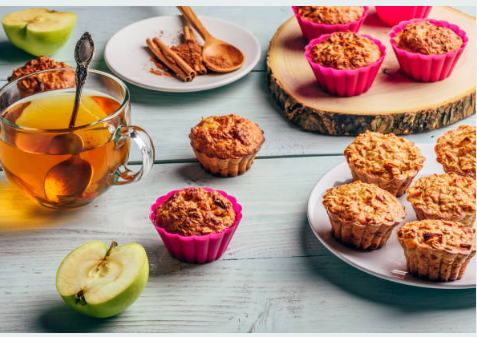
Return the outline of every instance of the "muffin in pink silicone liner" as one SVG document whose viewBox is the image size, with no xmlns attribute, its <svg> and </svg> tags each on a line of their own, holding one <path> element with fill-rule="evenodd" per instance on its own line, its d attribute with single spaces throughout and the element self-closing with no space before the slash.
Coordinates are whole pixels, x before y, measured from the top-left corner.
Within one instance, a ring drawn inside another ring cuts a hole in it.
<svg viewBox="0 0 477 337">
<path fill-rule="evenodd" d="M 177 259 L 190 263 L 204 263 L 213 261 L 221 257 L 227 248 L 242 218 L 242 208 L 235 198 L 222 191 L 204 187 L 190 187 L 179 190 L 174 190 L 157 199 L 156 203 L 151 206 L 150 219 L 158 232 L 170 254 Z"/>
<path fill-rule="evenodd" d="M 403 21 L 414 19 L 427 18 L 433 6 L 375 6 L 376 12 L 380 20 L 384 23 L 391 27 Z"/>
<path fill-rule="evenodd" d="M 385 46 L 379 41 L 369 36 L 350 32 L 339 32 L 322 36 L 311 41 L 305 48 L 305 55 L 313 71 L 318 83 L 324 90 L 333 95 L 346 97 L 359 95 L 369 90 L 374 80 L 385 57 Z"/>
<path fill-rule="evenodd" d="M 430 19 L 413 19 L 415 20 L 405 21 L 393 27 L 389 35 L 391 45 L 402 70 L 407 76 L 415 80 L 425 82 L 434 82 L 443 80 L 450 76 L 468 42 L 468 39 L 465 32 L 455 25 L 447 22 Z"/>
<path fill-rule="evenodd" d="M 344 32 L 349 31 L 354 32 L 358 32 L 364 21 L 367 15 L 369 7 L 367 6 L 292 6 L 292 8 L 305 38 L 309 41 L 322 35 L 326 34 L 330 34 L 334 32 Z"/>
</svg>

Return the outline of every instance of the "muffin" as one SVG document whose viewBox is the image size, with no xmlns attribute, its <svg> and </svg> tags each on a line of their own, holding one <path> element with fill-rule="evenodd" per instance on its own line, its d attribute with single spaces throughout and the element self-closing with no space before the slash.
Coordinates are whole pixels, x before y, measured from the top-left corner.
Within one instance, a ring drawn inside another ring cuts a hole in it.
<svg viewBox="0 0 477 337">
<path fill-rule="evenodd" d="M 235 114 L 231 114 L 226 116 L 212 116 L 207 118 L 203 118 L 201 122 L 191 129 L 190 138 L 193 151 L 205 170 L 214 174 L 224 176 L 235 176 L 245 173 L 251 166 L 256 155 L 264 141 L 263 131 L 253 122 Z"/>
<path fill-rule="evenodd" d="M 224 192 L 206 187 L 194 188 L 190 187 L 180 190 L 175 190 L 157 199 L 156 203 L 151 207 L 150 218 L 170 254 L 180 260 L 191 263 L 201 263 L 210 262 L 220 258 L 227 248 L 242 217 L 241 206 L 234 197 L 228 195 Z"/>
<path fill-rule="evenodd" d="M 425 159 L 421 154 L 420 150 L 410 141 L 392 134 L 383 134 L 376 132 L 367 131 L 358 136 L 345 150 L 344 155 L 350 168 L 354 180 L 360 180 L 364 182 L 373 183 L 386 190 L 398 197 L 403 194 L 419 171 L 423 166 Z"/>
<path fill-rule="evenodd" d="M 356 181 L 352 183 L 329 188 L 323 198 L 323 202 L 329 217 L 332 228 L 332 233 L 335 238 L 345 244 L 360 250 L 375 249 L 382 247 L 387 241 L 394 227 L 397 225 L 405 218 L 406 214 L 404 207 L 399 202 L 395 196 L 373 184 L 364 183 L 360 181 Z"/>
<path fill-rule="evenodd" d="M 476 178 L 476 126 L 462 125 L 456 129 L 445 132 L 444 135 L 438 138 L 437 143 L 435 147 L 435 151 L 437 155 L 437 161 L 442 164 L 445 172 L 454 172 L 460 175 L 470 177 L 474 179 Z"/>
<path fill-rule="evenodd" d="M 44 73 L 35 75 L 19 81 L 17 85 L 19 89 L 21 97 L 26 97 L 39 92 L 51 90 L 70 88 L 75 87 L 75 75 L 73 70 L 69 71 L 61 71 Z M 14 70 L 12 74 L 8 79 L 9 82 L 13 81 L 23 76 L 36 72 L 50 69 L 65 68 L 70 68 L 70 66 L 62 62 L 57 62 L 47 56 L 41 56 L 38 58 L 27 62 L 25 65 Z"/>
<path fill-rule="evenodd" d="M 460 176 L 452 172 L 438 175 L 436 174 L 418 179 L 411 187 L 407 189 L 407 199 L 412 205 L 416 213 L 417 219 L 421 220 L 428 219 L 438 219 L 459 222 L 466 226 L 473 227 L 476 217 L 476 184 L 474 179 L 467 177 Z"/>
<path fill-rule="evenodd" d="M 155 210 L 155 218 L 159 227 L 164 228 L 168 233 L 177 234 L 184 236 L 199 235 L 206 235 L 212 233 L 218 233 L 232 226 L 235 221 L 235 214 L 232 203 L 222 195 L 215 191 L 207 191 L 201 188 L 188 188 L 173 194 L 159 207 Z"/>
<path fill-rule="evenodd" d="M 465 47 L 468 41 L 465 33 L 457 26 L 444 21 L 440 21 L 429 19 L 417 19 L 409 21 L 405 21 L 394 27 L 390 34 L 390 41 L 401 68 L 406 75 L 416 80 L 427 82 L 432 82 L 442 80 L 446 78 L 450 75 Z"/>
<path fill-rule="evenodd" d="M 325 35 L 317 39 L 312 40 L 305 48 L 305 55 L 313 71 L 318 82 L 323 89 L 331 94 L 339 96 L 354 96 L 359 95 L 367 91 L 371 86 L 384 59 L 385 53 L 385 47 L 378 41 L 368 36 L 350 32 L 338 32 L 329 35 Z"/>
<path fill-rule="evenodd" d="M 465 272 L 466 268 L 476 251 L 475 246 L 475 229 L 467 227 L 459 223 L 442 220 L 424 220 L 405 223 L 398 229 L 397 234 L 398 239 L 404 251 L 408 271 L 413 275 L 423 279 L 445 282 L 461 279 Z"/>
<path fill-rule="evenodd" d="M 381 21 L 389 26 L 393 26 L 403 21 L 407 20 L 423 18 L 427 18 L 433 6 L 375 6 L 376 12 L 378 16 Z"/>
<path fill-rule="evenodd" d="M 299 24 L 303 34 L 309 41 L 322 35 L 329 34 L 336 32 L 344 32 L 349 31 L 354 32 L 358 32 L 366 17 L 368 10 L 368 6 L 292 6 L 296 18 Z"/>
</svg>

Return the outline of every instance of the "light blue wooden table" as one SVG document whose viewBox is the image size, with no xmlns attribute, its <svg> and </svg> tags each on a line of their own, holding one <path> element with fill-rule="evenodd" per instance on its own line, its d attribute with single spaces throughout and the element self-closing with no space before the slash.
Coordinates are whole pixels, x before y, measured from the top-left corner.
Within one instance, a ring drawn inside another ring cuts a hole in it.
<svg viewBox="0 0 477 337">
<path fill-rule="evenodd" d="M 16 190 L 0 171 L 0 332 L 248 332 L 476 332 L 476 290 L 435 290 L 410 287 L 381 280 L 360 271 L 339 260 L 318 242 L 308 225 L 306 217 L 306 200 L 313 186 L 327 170 L 343 161 L 342 151 L 353 139 L 349 137 L 331 137 L 304 132 L 288 122 L 270 96 L 265 83 L 265 57 L 269 41 L 275 31 L 292 13 L 289 7 L 197 7 L 197 14 L 219 17 L 241 25 L 256 35 L 262 46 L 262 58 L 254 70 L 242 80 L 219 89 L 185 95 L 149 91 L 131 85 L 133 123 L 144 127 L 152 137 L 157 150 L 156 163 L 151 174 L 139 183 L 113 188 L 89 206 L 79 210 L 59 214 L 36 206 Z M 90 319 L 75 313 L 65 306 L 55 289 L 55 275 L 58 265 L 70 250 L 88 241 L 99 240 L 109 243 L 113 239 L 120 243 L 137 242 L 145 246 L 150 262 L 149 282 L 141 297 L 128 310 L 114 318 L 103 320 Z M 222 189 L 235 196 L 244 207 L 244 217 L 227 251 L 220 260 L 204 265 L 191 265 L 177 261 L 169 255 L 148 218 L 148 209 L 158 196 L 184 186 L 208 186 Z M 202 116 L 227 114 L 234 112 L 258 123 L 265 132 L 266 141 L 251 170 L 241 177 L 223 179 L 206 174 L 195 159 L 187 135 Z M 85 30 L 92 33 L 99 48 L 94 67 L 109 72 L 102 58 L 105 43 L 120 28 L 136 21 L 155 16 L 178 14 L 174 7 L 128 7 L 91 8 L 70 7 L 54 9 L 74 11 L 79 17 L 71 41 L 52 58 L 74 64 L 72 53 L 75 41 Z M 10 45 L 2 30 L 0 34 L 0 87 L 14 68 L 22 65 L 32 57 Z M 437 137 L 454 126 L 426 133 L 405 136 L 417 143 L 434 143 Z M 0 16 L 20 8 L 0 7 Z M 475 6 L 460 9 L 475 16 Z M 459 123 L 476 124 L 474 116 Z"/>
</svg>

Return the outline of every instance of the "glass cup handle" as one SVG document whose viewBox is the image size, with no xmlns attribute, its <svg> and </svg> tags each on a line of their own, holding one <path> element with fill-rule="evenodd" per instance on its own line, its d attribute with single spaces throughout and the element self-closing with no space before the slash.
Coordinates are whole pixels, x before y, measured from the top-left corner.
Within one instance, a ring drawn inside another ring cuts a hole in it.
<svg viewBox="0 0 477 337">
<path fill-rule="evenodd" d="M 154 164 L 155 152 L 154 146 L 150 137 L 142 128 L 135 126 L 125 126 L 118 128 L 115 134 L 115 144 L 117 146 L 124 142 L 129 138 L 133 140 L 140 149 L 142 156 L 142 164 L 140 169 L 136 172 L 134 172 L 125 165 L 120 166 L 115 172 L 114 185 L 123 185 L 138 181 L 139 180 L 150 172 Z"/>
</svg>

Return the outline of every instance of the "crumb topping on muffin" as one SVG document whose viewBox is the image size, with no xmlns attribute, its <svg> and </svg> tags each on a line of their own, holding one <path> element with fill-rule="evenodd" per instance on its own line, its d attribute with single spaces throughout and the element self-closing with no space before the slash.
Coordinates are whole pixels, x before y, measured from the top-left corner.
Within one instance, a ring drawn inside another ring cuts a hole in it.
<svg viewBox="0 0 477 337">
<path fill-rule="evenodd" d="M 405 218 L 406 214 L 404 207 L 400 203 L 397 198 L 385 190 L 381 189 L 377 185 L 365 183 L 360 181 L 356 181 L 352 183 L 329 188 L 323 198 L 323 204 L 328 212 L 339 216 L 342 220 L 352 222 L 363 225 L 374 224 L 385 224 L 394 225 L 396 222 Z"/>
<path fill-rule="evenodd" d="M 332 34 L 322 42 L 314 46 L 310 52 L 310 57 L 314 62 L 326 67 L 330 67 L 336 69 L 354 69 L 366 66 L 378 61 L 381 56 L 381 52 L 376 43 L 365 37 L 353 32 L 337 32 Z"/>
<path fill-rule="evenodd" d="M 420 150 L 410 141 L 392 134 L 383 134 L 376 132 L 367 131 L 361 134 L 345 149 L 344 154 L 348 163 L 352 163 L 359 170 L 370 174 L 390 179 L 399 178 L 405 176 L 415 175 L 423 166 L 425 159 L 421 154 Z"/>
<path fill-rule="evenodd" d="M 212 116 L 207 118 L 203 118 L 199 124 L 192 128 L 190 136 L 192 147 L 200 152 L 204 153 L 211 157 L 217 157 L 222 159 L 233 158 L 238 158 L 249 155 L 259 150 L 264 140 L 263 132 L 256 123 L 234 114 L 223 116 Z"/>
<path fill-rule="evenodd" d="M 436 25 L 428 21 L 420 21 L 408 25 L 400 32 L 396 36 L 394 40 L 398 48 L 414 53 L 418 53 L 426 55 L 439 55 L 449 53 L 458 50 L 463 44 L 462 38 L 451 29 L 447 27 Z"/>
<path fill-rule="evenodd" d="M 438 175 L 436 174 L 418 179 L 412 186 L 407 189 L 407 200 L 412 203 L 413 207 L 422 209 L 428 213 L 439 214 L 443 217 L 453 216 L 476 211 L 476 184 L 474 179 L 467 177 L 460 176 L 452 172 Z"/>
<path fill-rule="evenodd" d="M 462 125 L 456 129 L 445 132 L 444 135 L 438 138 L 437 143 L 435 147 L 435 151 L 437 155 L 437 161 L 442 164 L 446 172 L 454 172 L 460 175 L 476 178 L 476 126 Z"/>
<path fill-rule="evenodd" d="M 200 235 L 205 235 L 220 232 L 232 226 L 235 222 L 236 216 L 232 203 L 225 197 L 216 191 L 208 191 L 202 188 L 189 188 L 175 193 L 160 206 L 156 209 L 155 216 L 156 222 L 158 226 L 163 228 L 170 233 L 176 233 L 183 236 Z"/>
<path fill-rule="evenodd" d="M 26 96 L 39 92 L 50 90 L 70 88 L 75 86 L 74 71 L 59 71 L 57 72 L 52 72 L 35 75 L 19 81 L 18 86 L 23 95 Z M 25 65 L 14 70 L 12 74 L 8 79 L 9 82 L 19 78 L 19 77 L 43 70 L 62 68 L 72 68 L 64 62 L 57 62 L 47 56 L 40 56 L 39 58 L 28 61 Z"/>
<path fill-rule="evenodd" d="M 300 16 L 305 19 L 313 22 L 318 23 L 330 25 L 341 24 L 345 24 L 356 21 L 363 16 L 364 12 L 364 6 L 298 6 L 297 11 Z"/>
<path fill-rule="evenodd" d="M 399 241 L 409 248 L 414 248 L 418 247 L 429 248 L 436 250 L 454 252 L 459 252 L 465 254 L 470 254 L 473 250 L 475 253 L 475 229 L 467 227 L 457 222 L 441 220 L 423 220 L 405 223 L 398 229 L 397 234 Z"/>
</svg>

